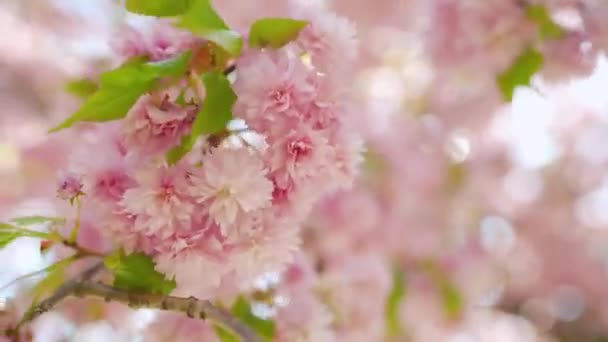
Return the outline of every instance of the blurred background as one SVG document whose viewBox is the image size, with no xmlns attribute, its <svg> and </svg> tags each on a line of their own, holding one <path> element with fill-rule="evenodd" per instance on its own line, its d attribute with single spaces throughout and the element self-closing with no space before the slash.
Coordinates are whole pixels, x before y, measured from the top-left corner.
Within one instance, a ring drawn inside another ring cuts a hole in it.
<svg viewBox="0 0 608 342">
<path fill-rule="evenodd" d="M 608 4 L 601 1 L 432 0 L 428 1 L 400 0 L 301 0 L 299 6 L 324 6 L 351 20 L 359 32 L 359 56 L 353 91 L 357 93 L 357 114 L 351 121 L 365 138 L 366 147 L 359 180 L 352 190 L 332 196 L 319 205 L 303 229 L 304 250 L 325 282 L 336 281 L 351 320 L 338 323 L 342 341 L 379 341 L 387 325 L 395 324 L 400 332 L 395 341 L 608 341 L 608 70 L 603 48 L 608 45 Z M 0 10 L 0 217 L 53 213 L 53 205 L 44 198 L 55 189 L 58 168 L 65 160 L 70 143 L 46 134 L 46 130 L 73 112 L 81 101 L 77 81 L 91 76 L 114 61 L 113 44 L 118 28 L 127 23 L 145 29 L 152 20 L 126 13 L 112 0 L 2 0 Z M 21 239 L 0 252 L 0 285 L 49 264 L 37 242 Z M 290 13 L 286 2 L 278 0 L 235 1 L 215 0 L 214 5 L 232 27 L 244 29 L 256 18 Z M 543 54 L 544 62 L 527 86 L 516 88 L 510 100 L 496 81 L 519 60 L 528 45 Z M 68 314 L 56 314 L 45 324 L 75 331 L 81 326 L 96 321 L 94 329 L 118 329 L 115 321 L 97 315 L 78 323 Z M 129 313 L 129 335 L 147 328 L 150 312 Z M 388 306 L 396 277 L 404 284 L 400 301 Z M 538 19 L 521 8 L 540 5 L 549 17 Z M 323 260 L 343 259 L 336 269 L 323 269 Z M 0 297 L 15 296 L 17 285 L 0 290 Z M 388 309 L 398 312 L 398 322 L 386 323 Z"/>
</svg>

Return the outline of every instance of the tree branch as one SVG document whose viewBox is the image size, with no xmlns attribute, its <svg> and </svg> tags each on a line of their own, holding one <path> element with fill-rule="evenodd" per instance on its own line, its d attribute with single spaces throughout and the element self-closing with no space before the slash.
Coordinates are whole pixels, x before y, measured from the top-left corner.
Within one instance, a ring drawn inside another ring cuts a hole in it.
<svg viewBox="0 0 608 342">
<path fill-rule="evenodd" d="M 236 64 L 233 64 L 224 69 L 223 73 L 226 77 L 227 76 L 236 70 Z"/>
<path fill-rule="evenodd" d="M 235 333 L 244 342 L 261 342 L 260 338 L 250 328 L 243 324 L 229 312 L 221 308 L 214 306 L 211 302 L 193 297 L 186 298 L 144 293 L 131 292 L 109 286 L 103 283 L 86 280 L 73 280 L 64 284 L 51 296 L 37 305 L 24 316 L 23 322 L 31 321 L 51 309 L 62 300 L 70 296 L 84 297 L 89 296 L 100 297 L 108 301 L 114 301 L 123 303 L 133 308 L 145 307 L 185 313 L 190 318 L 210 319 L 215 323 Z"/>
</svg>

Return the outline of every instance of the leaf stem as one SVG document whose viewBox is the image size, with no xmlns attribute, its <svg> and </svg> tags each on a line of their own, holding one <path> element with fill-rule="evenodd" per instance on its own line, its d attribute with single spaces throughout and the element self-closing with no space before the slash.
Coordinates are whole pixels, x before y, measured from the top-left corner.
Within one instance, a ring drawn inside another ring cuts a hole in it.
<svg viewBox="0 0 608 342">
<path fill-rule="evenodd" d="M 73 243 L 76 241 L 80 227 L 81 207 L 81 203 L 80 199 L 77 197 L 75 198 L 76 206 L 76 219 L 73 227 L 68 238 L 69 242 Z"/>
<path fill-rule="evenodd" d="M 79 256 L 84 257 L 102 257 L 102 258 L 106 256 L 106 254 L 100 253 L 95 251 L 79 245 L 75 242 L 73 242 L 67 239 L 63 239 L 65 240 L 61 241 L 62 244 L 75 250 Z"/>
</svg>

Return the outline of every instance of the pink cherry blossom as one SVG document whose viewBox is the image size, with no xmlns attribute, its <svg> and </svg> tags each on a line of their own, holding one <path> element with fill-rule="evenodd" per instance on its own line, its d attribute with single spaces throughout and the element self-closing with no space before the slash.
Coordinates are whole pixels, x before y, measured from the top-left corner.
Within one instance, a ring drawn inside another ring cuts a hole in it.
<svg viewBox="0 0 608 342">
<path fill-rule="evenodd" d="M 169 101 L 169 95 L 165 95 L 159 104 L 154 104 L 150 97 L 143 97 L 127 116 L 123 132 L 126 145 L 139 154 L 154 154 L 165 151 L 179 142 L 180 137 L 186 133 L 194 119 L 196 108 L 190 106 L 183 108 Z"/>
<path fill-rule="evenodd" d="M 73 153 L 68 171 L 82 176 L 83 190 L 90 197 L 100 201 L 115 201 L 119 199 L 126 190 L 134 184 L 133 180 L 128 170 L 129 164 L 125 155 L 125 149 L 121 142 L 115 125 L 108 125 L 104 127 L 94 126 L 91 130 L 83 132 L 82 139 L 82 147 Z M 94 146 L 100 146 L 95 158 L 91 158 L 89 151 Z"/>
<path fill-rule="evenodd" d="M 257 210 L 267 207 L 270 203 L 272 188 L 272 184 L 267 177 L 262 159 L 252 151 L 247 148 L 230 149 L 226 148 L 220 148 L 207 155 L 201 169 L 193 176 L 191 194 L 196 202 L 204 204 L 208 208 L 209 214 L 222 228 L 223 234 L 229 234 L 230 228 L 236 221 L 238 217 L 252 213 Z"/>
<path fill-rule="evenodd" d="M 310 55 L 314 66 L 320 70 L 329 74 L 339 73 L 342 70 L 348 70 L 347 63 L 354 63 L 358 52 L 358 43 L 356 31 L 354 24 L 347 19 L 339 16 L 333 13 L 321 10 L 309 9 L 304 10 L 303 17 L 311 22 L 302 30 L 296 43 L 306 52 Z"/>
<path fill-rule="evenodd" d="M 234 87 L 238 97 L 235 114 L 244 118 L 253 129 L 266 129 L 276 120 L 290 116 L 298 116 L 302 106 L 306 105 L 315 95 L 315 88 L 309 80 L 310 72 L 298 58 L 284 50 L 273 52 L 252 52 L 243 58 L 238 65 L 238 75 Z"/>
<path fill-rule="evenodd" d="M 158 234 L 163 237 L 167 237 L 175 232 L 177 228 L 183 225 L 189 225 L 194 206 L 190 198 L 186 170 L 179 168 L 169 168 L 165 166 L 158 167 L 154 165 L 142 171 L 135 178 L 138 185 L 126 191 L 120 203 L 124 214 L 134 218 L 134 225 L 133 229 L 147 235 Z"/>
<path fill-rule="evenodd" d="M 82 183 L 80 179 L 77 175 L 69 173 L 62 173 L 58 178 L 57 197 L 64 200 L 68 200 L 72 199 L 76 197 L 82 193 Z"/>
</svg>

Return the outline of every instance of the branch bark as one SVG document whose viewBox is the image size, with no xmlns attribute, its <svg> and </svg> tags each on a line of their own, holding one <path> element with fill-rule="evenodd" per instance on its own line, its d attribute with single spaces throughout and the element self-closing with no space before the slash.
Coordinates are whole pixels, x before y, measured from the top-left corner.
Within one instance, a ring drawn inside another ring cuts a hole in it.
<svg viewBox="0 0 608 342">
<path fill-rule="evenodd" d="M 108 301 L 115 301 L 123 303 L 133 308 L 145 307 L 185 313 L 190 318 L 208 319 L 228 330 L 232 331 L 244 342 L 262 342 L 258 335 L 227 311 L 214 305 L 206 300 L 200 300 L 194 297 L 187 298 L 145 293 L 130 292 L 101 283 L 87 280 L 73 280 L 64 284 L 51 296 L 37 305 L 24 316 L 23 322 L 31 321 L 51 309 L 61 301 L 70 296 L 84 297 L 89 296 L 100 297 Z"/>
</svg>

